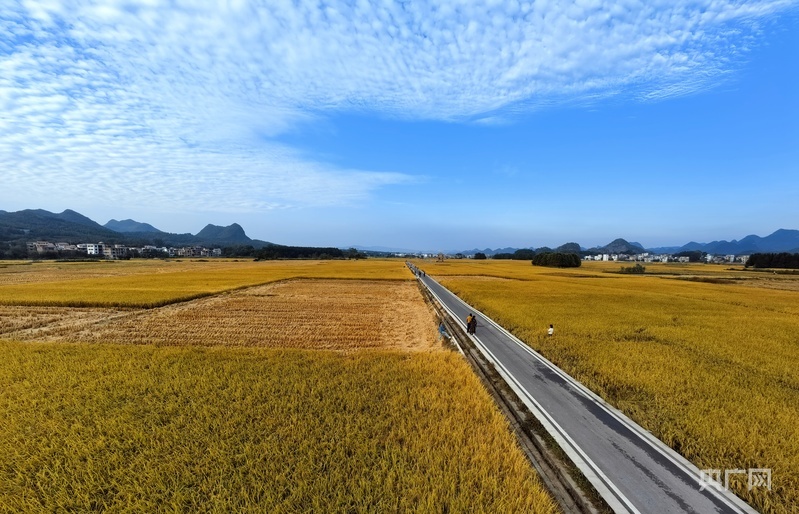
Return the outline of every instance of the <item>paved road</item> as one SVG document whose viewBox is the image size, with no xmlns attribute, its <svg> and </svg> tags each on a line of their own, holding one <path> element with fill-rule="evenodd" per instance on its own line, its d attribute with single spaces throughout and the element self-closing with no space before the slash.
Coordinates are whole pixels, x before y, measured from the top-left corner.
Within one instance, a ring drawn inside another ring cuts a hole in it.
<svg viewBox="0 0 799 514">
<path fill-rule="evenodd" d="M 465 319 L 469 311 L 478 315 L 478 326 L 473 340 L 509 384 L 613 509 L 617 513 L 695 513 L 700 514 L 725 513 L 757 513 L 754 509 L 731 493 L 708 486 L 704 488 L 699 469 L 528 347 L 498 325 L 465 303 L 428 276 L 419 276 L 420 280 L 465 329 Z"/>
</svg>

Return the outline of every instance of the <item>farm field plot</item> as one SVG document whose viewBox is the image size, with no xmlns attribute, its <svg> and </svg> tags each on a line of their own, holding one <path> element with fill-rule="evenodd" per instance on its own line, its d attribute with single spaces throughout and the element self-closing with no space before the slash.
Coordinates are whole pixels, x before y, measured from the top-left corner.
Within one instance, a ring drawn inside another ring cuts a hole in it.
<svg viewBox="0 0 799 514">
<path fill-rule="evenodd" d="M 68 263 L 50 262 L 38 262 L 28 265 L 14 265 L 0 266 L 0 305 L 85 307 L 118 307 L 151 308 L 211 295 L 226 291 L 297 277 L 396 280 L 408 279 L 408 275 L 403 263 L 396 260 L 339 261 L 289 261 L 242 262 L 221 260 L 169 261 L 154 261 Z"/>
<path fill-rule="evenodd" d="M 617 262 L 589 261 L 583 262 L 580 268 L 557 269 L 544 267 L 533 267 L 529 261 L 497 260 L 450 260 L 445 262 L 416 261 L 417 264 L 435 276 L 481 276 L 502 279 L 533 280 L 546 277 L 585 278 L 597 277 L 612 278 L 630 278 L 618 273 L 620 268 L 633 265 L 628 262 Z M 731 284 L 750 287 L 794 291 L 799 291 L 799 273 L 778 272 L 762 270 L 758 271 L 746 270 L 739 265 L 730 266 L 696 263 L 645 263 L 646 276 L 669 280 L 724 284 Z"/>
<path fill-rule="evenodd" d="M 556 509 L 516 445 L 506 423 L 466 363 L 454 352 L 415 353 L 388 350 L 352 353 L 254 348 L 206 348 L 1 342 L 0 377 L 0 511 L 7 512 L 411 512 L 516 512 L 555 513 Z"/>
<path fill-rule="evenodd" d="M 435 322 L 427 306 L 421 301 L 416 283 L 409 281 L 399 281 L 298 279 L 259 286 L 155 309 L 124 311 L 109 309 L 84 309 L 0 306 L 0 324 L 0 338 L 22 340 L 206 346 L 260 346 L 265 347 L 352 350 L 368 348 L 399 348 L 411 350 L 427 350 L 439 348 Z"/>
<path fill-rule="evenodd" d="M 495 320 L 703 469 L 772 469 L 772 488 L 747 488 L 746 479 L 733 483 L 733 490 L 763 512 L 787 513 L 799 511 L 799 343 L 799 292 L 758 284 L 759 276 L 747 284 L 680 280 L 658 276 L 624 276 L 604 273 L 603 265 L 570 270 L 535 268 L 528 263 L 463 263 L 442 264 L 418 263 L 430 275 L 439 275 L 442 284 Z M 555 337 L 545 335 L 550 322 L 555 325 Z M 790 284 L 794 277 L 782 278 Z M 691 273 L 702 276 L 699 268 Z"/>
<path fill-rule="evenodd" d="M 85 277 L 88 267 L 63 280 L 26 278 L 21 284 L 31 296 L 46 299 L 53 284 L 80 285 L 81 295 L 91 291 L 91 283 L 107 285 L 117 280 L 145 284 L 143 297 L 148 303 L 158 292 L 154 274 L 173 282 L 180 273 L 188 289 L 207 287 L 191 281 L 208 278 L 223 291 L 191 300 L 153 308 L 142 299 L 117 307 L 92 307 L 1 305 L 0 313 L 0 512 L 104 511 L 259 512 L 558 512 L 519 448 L 507 424 L 465 360 L 437 344 L 436 321 L 402 262 L 374 262 L 226 263 L 185 262 L 131 267 L 133 276 L 124 275 L 125 263 L 113 268 L 118 275 Z M 238 287 L 247 279 L 263 285 Z"/>
</svg>

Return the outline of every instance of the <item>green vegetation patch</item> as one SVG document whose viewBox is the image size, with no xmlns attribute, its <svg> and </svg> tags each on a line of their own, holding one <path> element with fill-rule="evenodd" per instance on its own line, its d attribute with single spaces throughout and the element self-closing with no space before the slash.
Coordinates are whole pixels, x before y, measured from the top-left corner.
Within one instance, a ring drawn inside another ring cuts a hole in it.
<svg viewBox="0 0 799 514">
<path fill-rule="evenodd" d="M 549 252 L 536 254 L 532 259 L 532 264 L 535 266 L 541 266 L 565 268 L 576 267 L 580 267 L 581 261 L 579 255 L 571 253 Z"/>
</svg>

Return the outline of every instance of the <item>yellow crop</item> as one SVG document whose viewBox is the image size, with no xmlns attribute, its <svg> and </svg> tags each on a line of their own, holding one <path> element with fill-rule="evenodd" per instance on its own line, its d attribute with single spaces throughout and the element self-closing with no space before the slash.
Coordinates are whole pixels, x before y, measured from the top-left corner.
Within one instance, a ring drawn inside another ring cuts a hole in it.
<svg viewBox="0 0 799 514">
<path fill-rule="evenodd" d="M 550 513 L 557 511 L 518 448 L 503 419 L 464 361 L 452 352 L 413 354 L 386 351 L 351 354 L 295 350 L 166 348 L 135 346 L 48 344 L 0 342 L 3 359 L 0 370 L 0 510 L 12 512 L 74 511 L 179 512 L 527 512 Z"/>
<path fill-rule="evenodd" d="M 419 350 L 438 349 L 436 325 L 429 308 L 422 302 L 416 284 L 410 281 L 340 280 L 298 279 L 259 286 L 176 305 L 149 310 L 79 309 L 60 307 L 42 307 L 0 306 L 0 337 L 20 340 L 86 342 L 108 342 L 142 344 L 208 346 L 260 346 L 264 347 L 351 350 L 370 348 L 391 348 Z"/>
<path fill-rule="evenodd" d="M 221 292 L 292 278 L 334 278 L 407 280 L 412 278 L 401 260 L 368 260 L 364 261 L 267 261 L 263 262 L 243 261 L 151 261 L 76 263 L 36 263 L 26 266 L 10 266 L 0 269 L 0 305 L 91 307 L 136 307 L 151 308 L 202 297 Z"/>
<path fill-rule="evenodd" d="M 98 511 L 149 512 L 556 512 L 555 506 L 517 446 L 508 425 L 462 357 L 437 346 L 435 321 L 402 261 L 274 262 L 190 261 L 71 264 L 43 263 L 0 270 L 0 370 L 0 512 Z M 206 297 L 172 305 L 193 295 Z"/>
<path fill-rule="evenodd" d="M 736 484 L 736 492 L 763 512 L 794 512 L 799 502 L 799 297 L 797 277 L 766 275 L 705 265 L 647 265 L 646 276 L 618 275 L 619 263 L 588 263 L 577 269 L 563 270 L 535 267 L 528 262 L 447 262 L 443 264 L 417 263 L 431 275 L 439 275 L 442 283 L 511 331 L 703 469 L 735 469 L 768 468 L 772 469 L 772 491 L 761 487 L 747 491 L 746 482 Z M 555 328 L 554 338 L 545 335 L 550 322 Z"/>
</svg>

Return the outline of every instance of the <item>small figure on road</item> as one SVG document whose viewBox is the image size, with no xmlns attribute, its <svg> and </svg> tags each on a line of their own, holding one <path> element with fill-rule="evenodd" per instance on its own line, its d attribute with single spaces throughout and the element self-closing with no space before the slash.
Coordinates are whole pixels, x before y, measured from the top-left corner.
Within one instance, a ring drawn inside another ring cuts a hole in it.
<svg viewBox="0 0 799 514">
<path fill-rule="evenodd" d="M 554 332 L 554 328 L 552 324 L 550 324 L 548 329 L 547 332 L 548 336 L 553 336 Z"/>
<path fill-rule="evenodd" d="M 466 333 L 474 335 L 475 330 L 477 330 L 477 316 L 469 312 L 469 316 L 466 317 Z"/>
</svg>

